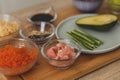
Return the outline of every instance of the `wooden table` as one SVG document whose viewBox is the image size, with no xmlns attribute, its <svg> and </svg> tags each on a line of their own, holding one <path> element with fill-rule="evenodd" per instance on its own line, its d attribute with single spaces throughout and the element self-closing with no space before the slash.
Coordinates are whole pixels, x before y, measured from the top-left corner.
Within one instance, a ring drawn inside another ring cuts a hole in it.
<svg viewBox="0 0 120 80">
<path fill-rule="evenodd" d="M 75 63 L 70 69 L 64 70 L 58 70 L 48 64 L 44 58 L 43 58 L 40 53 L 39 58 L 37 64 L 29 71 L 21 75 L 9 77 L 8 76 L 4 76 L 9 80 L 72 80 L 76 79 L 85 80 L 120 80 L 119 76 L 120 76 L 120 56 L 120 50 L 119 48 L 115 50 L 104 54 L 94 55 L 83 54 L 79 57 Z M 57 26 L 59 22 L 68 17 L 73 16 L 78 14 L 82 14 L 84 13 L 80 13 L 80 11 L 75 8 L 72 3 L 72 0 L 50 0 L 50 1 L 46 3 L 40 4 L 27 8 L 11 13 L 11 14 L 16 16 L 20 18 L 22 20 L 23 26 L 24 28 L 27 23 L 28 23 L 25 19 L 26 16 L 33 10 L 38 9 L 45 6 L 52 5 L 54 6 L 58 14 L 58 18 L 57 19 L 53 24 L 56 26 Z M 95 13 L 103 14 L 101 13 L 110 13 L 110 11 L 106 3 L 103 3 L 103 4 L 99 10 Z"/>
</svg>

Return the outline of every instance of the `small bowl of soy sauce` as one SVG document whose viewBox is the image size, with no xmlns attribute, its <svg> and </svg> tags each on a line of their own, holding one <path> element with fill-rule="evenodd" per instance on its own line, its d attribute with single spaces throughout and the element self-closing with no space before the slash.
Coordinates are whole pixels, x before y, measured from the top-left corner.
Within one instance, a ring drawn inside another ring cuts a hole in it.
<svg viewBox="0 0 120 80">
<path fill-rule="evenodd" d="M 57 18 L 57 14 L 53 6 L 47 6 L 49 7 L 44 7 L 36 11 L 33 11 L 29 16 L 28 14 L 27 20 L 32 23 L 35 24 L 39 25 L 39 21 L 40 23 L 41 21 L 53 23 Z"/>
</svg>

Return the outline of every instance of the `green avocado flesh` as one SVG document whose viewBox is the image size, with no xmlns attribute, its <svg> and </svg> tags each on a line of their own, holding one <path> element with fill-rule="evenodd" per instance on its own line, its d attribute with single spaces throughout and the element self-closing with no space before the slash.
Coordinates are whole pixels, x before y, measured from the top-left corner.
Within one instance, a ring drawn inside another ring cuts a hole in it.
<svg viewBox="0 0 120 80">
<path fill-rule="evenodd" d="M 102 15 L 97 15 L 91 16 L 80 18 L 78 20 L 77 19 L 75 23 L 81 27 L 89 28 L 93 29 L 102 30 L 109 30 L 111 28 L 117 23 L 118 19 L 116 15 L 108 14 L 100 14 Z"/>
</svg>

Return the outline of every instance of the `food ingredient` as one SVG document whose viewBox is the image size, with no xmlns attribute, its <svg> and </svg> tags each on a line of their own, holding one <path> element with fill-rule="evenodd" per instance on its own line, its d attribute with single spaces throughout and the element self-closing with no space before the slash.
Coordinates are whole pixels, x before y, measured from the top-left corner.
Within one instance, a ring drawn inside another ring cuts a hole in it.
<svg viewBox="0 0 120 80">
<path fill-rule="evenodd" d="M 85 32 L 86 31 L 78 30 L 74 29 L 73 31 L 69 32 L 67 32 L 68 36 L 79 44 L 90 50 L 92 50 L 98 47 L 103 44 L 103 41 L 100 40 Z"/>
<path fill-rule="evenodd" d="M 1 37 L 11 34 L 15 32 L 19 29 L 19 24 L 16 22 L 9 22 L 1 20 L 0 21 L 0 37 Z"/>
<path fill-rule="evenodd" d="M 36 51 L 33 47 L 31 50 L 32 51 L 28 51 L 27 47 L 24 47 L 18 48 L 11 45 L 6 45 L 5 47 L 1 48 L 0 49 L 0 67 L 3 68 L 15 68 L 26 65 L 27 64 L 33 61 L 35 57 Z"/>
<path fill-rule="evenodd" d="M 118 17 L 116 15 L 110 14 L 100 14 L 102 15 L 97 15 L 89 16 L 77 19 L 75 22 L 78 26 L 82 27 L 87 28 L 98 30 L 108 30 L 112 28 L 113 26 L 114 28 L 114 26 L 117 22 L 118 21 Z"/>
<path fill-rule="evenodd" d="M 111 3 L 120 5 L 120 0 L 109 0 Z"/>
<path fill-rule="evenodd" d="M 34 30 L 31 32 L 30 33 L 28 36 L 28 38 L 29 38 L 35 41 L 39 41 L 43 40 L 50 35 L 50 32 L 46 31 L 42 32 L 40 31 Z"/>
<path fill-rule="evenodd" d="M 120 0 L 108 0 L 109 5 L 110 7 L 113 12 L 113 13 L 118 14 L 120 14 Z"/>
<path fill-rule="evenodd" d="M 57 60 L 66 60 L 71 58 L 76 55 L 75 51 L 73 50 L 75 49 L 73 49 L 64 43 L 62 42 L 59 43 L 52 47 L 48 49 L 46 53 L 49 58 Z"/>
<path fill-rule="evenodd" d="M 50 22 L 50 20 L 54 19 L 53 18 L 53 16 L 49 14 L 45 13 L 47 14 L 43 13 L 41 13 L 39 14 L 33 15 L 31 18 L 32 21 L 35 22 L 43 21 Z"/>
</svg>

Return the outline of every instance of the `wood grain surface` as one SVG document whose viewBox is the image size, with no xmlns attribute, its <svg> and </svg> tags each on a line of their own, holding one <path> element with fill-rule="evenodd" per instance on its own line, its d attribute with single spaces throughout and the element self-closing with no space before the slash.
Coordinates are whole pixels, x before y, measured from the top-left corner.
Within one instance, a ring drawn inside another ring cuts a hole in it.
<svg viewBox="0 0 120 80">
<path fill-rule="evenodd" d="M 120 65 L 120 60 L 116 61 L 108 65 L 94 71 L 78 79 L 81 80 L 120 80 L 120 67 L 119 69 Z"/>
<path fill-rule="evenodd" d="M 22 79 L 25 80 L 72 80 L 76 79 L 85 80 L 114 80 L 114 79 L 117 76 L 115 75 L 119 76 L 119 73 L 118 75 L 116 71 L 115 74 L 108 70 L 111 68 L 108 66 L 107 65 L 107 70 L 106 68 L 101 71 L 100 71 L 97 73 L 92 74 L 85 77 L 83 77 L 82 76 L 95 70 L 106 65 L 111 63 L 112 62 L 117 61 L 119 58 L 120 60 L 120 49 L 116 49 L 116 50 L 103 54 L 93 55 L 84 54 L 82 53 L 71 68 L 64 70 L 59 70 L 55 68 L 48 64 L 48 63 L 41 55 L 41 53 L 40 53 L 38 61 L 36 65 L 29 71 L 21 75 Z M 55 0 L 51 0 L 50 2 L 33 6 L 29 8 L 26 8 L 22 10 L 17 11 L 11 14 L 15 15 L 21 19 L 23 23 L 23 26 L 21 27 L 25 27 L 25 24 L 29 23 L 25 20 L 25 17 L 32 11 L 30 10 L 38 9 L 45 6 L 52 5 L 54 6 L 58 14 L 58 18 L 57 19 L 54 23 L 55 26 L 57 26 L 59 22 L 60 22 L 66 18 L 72 16 L 79 14 L 83 14 L 73 6 L 72 1 L 73 0 L 61 0 L 57 1 Z M 104 3 L 98 11 L 95 12 L 101 14 L 106 13 L 111 13 L 106 3 Z M 106 70 L 105 72 L 109 71 L 109 75 L 102 73 L 103 70 Z M 112 69 L 114 70 L 118 69 L 118 66 L 120 66 L 120 64 L 117 66 L 116 66 Z M 106 75 L 108 76 L 103 78 L 99 76 L 99 74 L 106 76 Z M 119 61 L 113 64 L 113 65 L 117 65 L 117 63 L 120 62 L 120 61 Z M 112 78 L 110 78 L 112 74 L 114 74 Z M 18 80 L 19 78 L 17 79 L 12 79 L 14 80 Z M 94 76 L 94 79 L 91 78 Z M 118 80 L 116 78 L 115 80 Z M 90 78 L 92 79 L 89 79 Z"/>
</svg>

